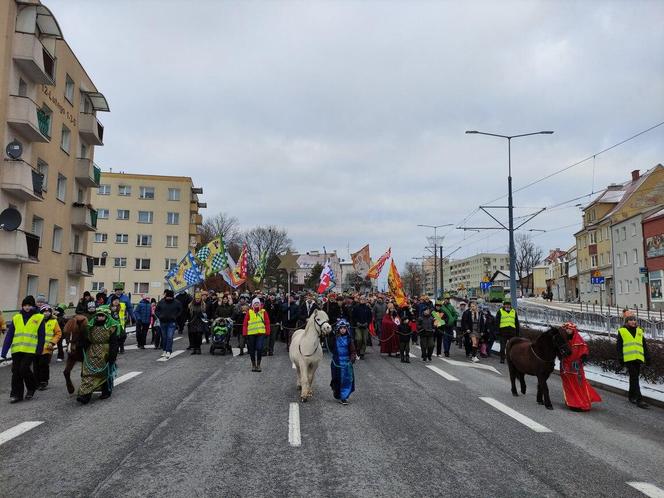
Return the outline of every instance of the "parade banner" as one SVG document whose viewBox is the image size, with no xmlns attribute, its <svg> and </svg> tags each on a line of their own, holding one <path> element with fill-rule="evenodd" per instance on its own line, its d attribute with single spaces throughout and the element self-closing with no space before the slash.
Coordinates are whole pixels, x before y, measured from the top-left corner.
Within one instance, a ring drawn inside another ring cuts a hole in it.
<svg viewBox="0 0 664 498">
<path fill-rule="evenodd" d="M 387 261 L 391 256 L 391 248 L 390 247 L 368 271 L 367 277 L 373 279 L 377 279 L 379 276 L 384 266 Z"/>
<path fill-rule="evenodd" d="M 388 276 L 388 285 L 390 292 L 395 300 L 396 304 L 401 307 L 406 306 L 407 304 L 407 300 L 403 288 L 402 281 L 395 264 L 392 258 Z"/>
<path fill-rule="evenodd" d="M 334 286 L 335 275 L 330 265 L 330 260 L 328 259 L 325 264 L 320 276 L 320 283 L 317 290 L 317 294 L 322 294 L 327 290 Z"/>
<path fill-rule="evenodd" d="M 236 282 L 234 281 L 232 276 L 236 266 L 235 262 L 231 255 L 227 253 L 228 266 L 220 271 L 219 274 L 229 286 L 235 289 L 241 285 L 245 281 L 243 280 Z"/>
<path fill-rule="evenodd" d="M 208 277 L 216 274 L 228 266 L 228 261 L 225 246 L 222 237 L 220 236 L 198 250 L 196 257 L 205 269 L 205 275 Z"/>
<path fill-rule="evenodd" d="M 257 284 L 261 284 L 260 283 L 264 278 L 267 265 L 267 251 L 263 251 L 260 256 L 258 265 L 252 280 Z"/>
<path fill-rule="evenodd" d="M 230 273 L 231 281 L 234 283 L 230 284 L 235 288 L 236 288 L 243 284 L 246 280 L 247 276 L 247 247 L 246 242 L 243 246 L 242 252 L 239 257 L 237 265 L 234 267 Z"/>
<path fill-rule="evenodd" d="M 353 262 L 353 267 L 357 273 L 363 277 L 367 274 L 368 271 L 371 266 L 371 262 L 369 245 L 368 244 L 358 251 L 358 252 L 351 254 L 352 264 Z"/>
<path fill-rule="evenodd" d="M 198 264 L 193 254 L 189 251 L 180 262 L 174 273 L 171 269 L 166 277 L 166 280 L 168 284 L 176 294 L 200 283 L 204 280 L 203 270 Z"/>
</svg>

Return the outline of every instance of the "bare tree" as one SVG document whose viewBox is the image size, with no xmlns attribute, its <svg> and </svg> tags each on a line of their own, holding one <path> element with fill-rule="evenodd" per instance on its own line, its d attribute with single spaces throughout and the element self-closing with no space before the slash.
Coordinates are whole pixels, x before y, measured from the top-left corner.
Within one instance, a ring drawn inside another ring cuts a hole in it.
<svg viewBox="0 0 664 498">
<path fill-rule="evenodd" d="M 534 280 L 533 269 L 542 261 L 543 253 L 542 249 L 534 244 L 530 235 L 521 233 L 515 235 L 516 265 L 516 273 L 518 277 L 522 295 L 526 295 L 524 289 L 528 287 L 531 292 L 534 292 Z M 525 277 L 529 277 L 527 282 L 523 282 Z"/>
<path fill-rule="evenodd" d="M 205 219 L 199 229 L 199 233 L 201 236 L 201 244 L 204 245 L 221 235 L 226 245 L 237 245 L 241 244 L 241 239 L 238 225 L 239 223 L 237 218 L 226 213 L 222 212 L 209 218 Z"/>
<path fill-rule="evenodd" d="M 422 291 L 423 278 L 421 265 L 411 262 L 406 262 L 402 274 L 402 282 L 406 293 L 412 296 L 417 295 Z"/>
<path fill-rule="evenodd" d="M 290 250 L 292 250 L 292 241 L 288 236 L 286 229 L 271 226 L 258 226 L 247 231 L 244 235 L 244 239 L 247 244 L 247 264 L 249 273 L 253 274 L 258 265 L 262 253 L 267 251 L 267 263 L 265 276 L 276 276 L 279 260 L 278 255 Z"/>
</svg>

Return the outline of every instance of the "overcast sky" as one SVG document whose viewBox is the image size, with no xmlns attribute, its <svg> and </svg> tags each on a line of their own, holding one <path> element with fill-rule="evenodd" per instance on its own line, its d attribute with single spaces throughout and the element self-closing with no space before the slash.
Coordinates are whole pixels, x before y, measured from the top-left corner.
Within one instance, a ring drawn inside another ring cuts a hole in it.
<svg viewBox="0 0 664 498">
<path fill-rule="evenodd" d="M 555 133 L 513 141 L 512 160 L 515 189 L 664 120 L 664 1 L 504 2 L 325 2 L 107 1 L 44 0 L 59 21 L 64 35 L 111 107 L 111 113 L 99 115 L 105 127 L 105 145 L 96 149 L 96 161 L 102 168 L 135 173 L 189 175 L 205 190 L 206 216 L 222 211 L 236 216 L 244 228 L 268 223 L 286 227 L 298 250 L 336 249 L 344 256 L 370 242 L 374 258 L 391 245 L 398 267 L 424 253 L 427 231 L 416 224 L 457 224 L 479 205 L 507 193 L 507 145 L 503 139 L 463 134 L 468 129 L 508 134 L 554 129 Z M 515 194 L 518 216 L 628 179 L 630 171 L 664 163 L 664 126 L 552 179 Z M 462 245 L 455 258 L 485 251 L 507 251 L 507 232 L 466 232 L 444 227 L 446 253 Z M 538 229 L 553 229 L 580 222 L 579 208 L 573 206 L 540 215 L 527 226 Z M 534 239 L 545 249 L 571 246 L 577 225 L 541 234 Z M 467 226 L 492 226 L 492 220 L 479 212 L 465 222 Z"/>
</svg>

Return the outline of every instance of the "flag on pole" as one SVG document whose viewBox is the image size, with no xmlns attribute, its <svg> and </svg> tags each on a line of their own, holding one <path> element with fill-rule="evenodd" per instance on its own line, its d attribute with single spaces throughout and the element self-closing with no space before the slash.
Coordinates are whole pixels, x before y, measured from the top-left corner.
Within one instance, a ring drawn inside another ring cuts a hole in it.
<svg viewBox="0 0 664 498">
<path fill-rule="evenodd" d="M 232 286 L 236 288 L 246 281 L 247 275 L 247 247 L 246 242 L 243 247 L 236 266 L 232 270 L 230 273 L 230 276 L 233 283 Z"/>
<path fill-rule="evenodd" d="M 392 258 L 388 276 L 388 285 L 390 292 L 395 300 L 396 304 L 401 307 L 407 305 L 407 301 L 403 287 L 402 281 L 395 264 Z"/>
<path fill-rule="evenodd" d="M 318 295 L 324 293 L 330 286 L 334 284 L 335 275 L 330 265 L 330 260 L 328 259 L 325 264 L 320 276 L 320 282 L 317 291 Z"/>
<path fill-rule="evenodd" d="M 167 274 L 166 281 L 174 292 L 180 292 L 198 284 L 204 280 L 203 270 L 202 269 L 197 262 L 193 254 L 189 251 L 180 262 L 175 271 L 169 271 L 169 276 L 172 272 L 170 278 Z"/>
<path fill-rule="evenodd" d="M 373 279 L 377 279 L 379 276 L 384 266 L 387 261 L 391 256 L 391 248 L 390 247 L 368 271 L 367 277 Z"/>
<path fill-rule="evenodd" d="M 368 271 L 371 265 L 371 262 L 369 246 L 368 244 L 358 251 L 358 252 L 351 254 L 352 264 L 353 262 L 353 267 L 358 274 L 364 277 Z"/>
<path fill-rule="evenodd" d="M 254 283 L 258 284 L 262 281 L 265 275 L 266 268 L 267 264 L 267 251 L 263 251 L 260 256 L 257 268 L 253 277 Z"/>
<path fill-rule="evenodd" d="M 205 270 L 205 276 L 211 276 L 219 272 L 224 268 L 228 266 L 228 264 L 225 247 L 222 237 L 220 235 L 198 250 L 195 258 L 200 261 Z"/>
</svg>

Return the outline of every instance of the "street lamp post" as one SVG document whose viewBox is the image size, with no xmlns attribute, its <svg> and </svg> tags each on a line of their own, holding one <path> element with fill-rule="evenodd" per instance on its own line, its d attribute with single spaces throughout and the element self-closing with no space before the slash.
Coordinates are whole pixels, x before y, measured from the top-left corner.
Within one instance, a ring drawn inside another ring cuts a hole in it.
<svg viewBox="0 0 664 498">
<path fill-rule="evenodd" d="M 437 275 L 438 271 L 437 270 L 437 229 L 443 227 L 452 226 L 452 224 L 433 225 L 419 224 L 416 226 L 421 227 L 430 228 L 434 229 L 434 245 L 433 249 L 434 263 L 434 299 L 437 299 L 438 294 Z M 441 263 L 442 266 L 442 260 Z"/>
<path fill-rule="evenodd" d="M 467 130 L 465 134 L 479 134 L 507 139 L 508 143 L 508 221 L 509 243 L 510 277 L 510 290 L 512 306 L 516 308 L 516 253 L 514 241 L 513 203 L 512 181 L 511 168 L 511 139 L 534 135 L 545 134 L 553 134 L 553 131 L 543 131 L 514 135 L 511 136 L 484 132 L 473 130 Z"/>
</svg>

